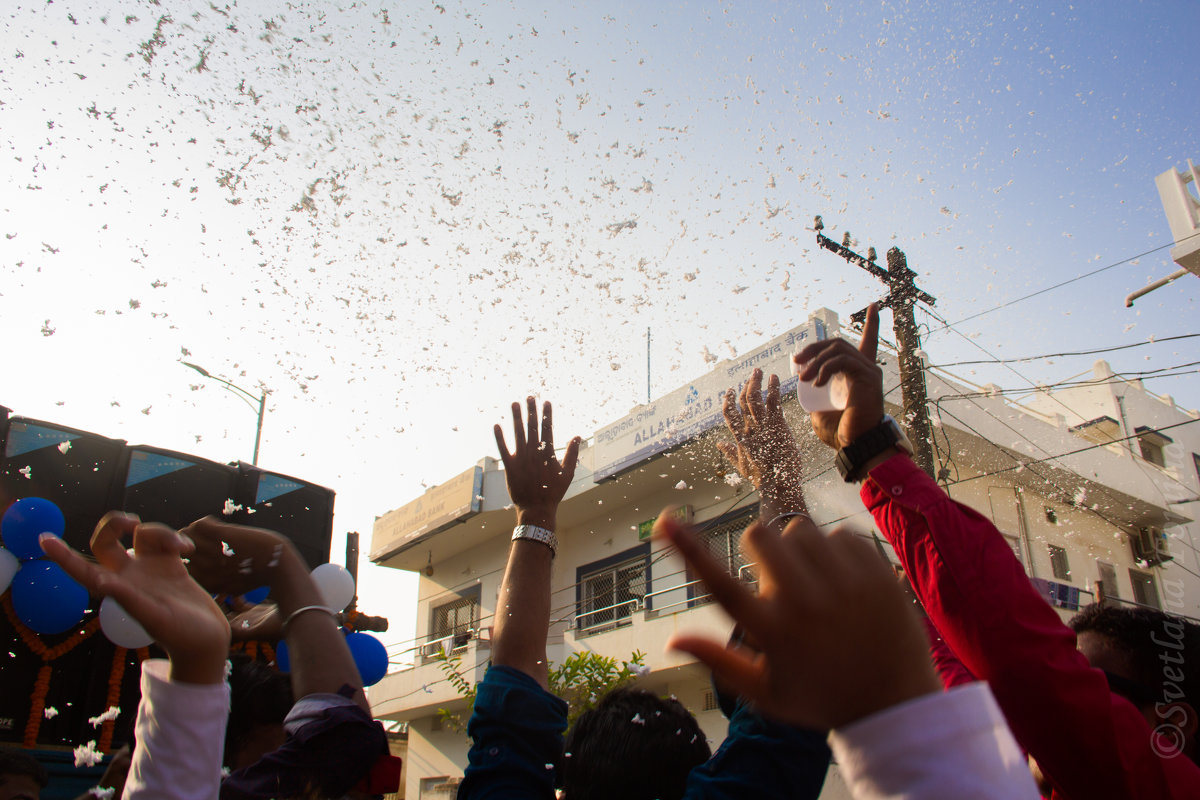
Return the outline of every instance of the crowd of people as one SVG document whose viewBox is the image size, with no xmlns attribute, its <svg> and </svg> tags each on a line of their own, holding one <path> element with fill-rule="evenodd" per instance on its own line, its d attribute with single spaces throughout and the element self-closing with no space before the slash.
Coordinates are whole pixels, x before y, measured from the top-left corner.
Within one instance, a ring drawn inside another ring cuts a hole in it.
<svg viewBox="0 0 1200 800">
<path fill-rule="evenodd" d="M 574 438 L 556 454 L 551 404 L 513 403 L 512 450 L 500 425 L 494 430 L 516 519 L 496 606 L 490 665 L 478 687 L 468 730 L 472 743 L 459 797 L 663 800 L 710 798 L 817 798 L 834 759 L 852 797 L 863 798 L 1200 798 L 1195 697 L 1200 688 L 1200 628 L 1156 611 L 1104 605 L 1087 607 L 1067 627 L 1034 587 L 1003 537 L 986 517 L 953 500 L 913 462 L 903 431 L 884 411 L 881 369 L 876 364 L 878 309 L 870 308 L 858 348 L 839 338 L 817 342 L 796 355 L 801 378 L 822 385 L 838 374 L 847 382 L 847 407 L 810 415 L 814 432 L 831 449 L 844 479 L 861 484 L 860 497 L 899 558 L 898 569 L 883 561 L 870 541 L 843 527 L 823 532 L 809 518 L 801 485 L 801 454 L 782 413 L 779 378 L 756 371 L 738 394 L 730 390 L 722 408 L 733 440 L 721 450 L 760 493 L 759 518 L 742 535 L 743 550 L 759 567 L 754 589 L 730 574 L 668 509 L 658 518 L 654 535 L 677 551 L 737 624 L 730 636 L 680 634 L 665 643 L 708 666 L 729 732 L 714 754 L 694 717 L 676 700 L 628 686 L 606 695 L 568 729 L 566 703 L 549 692 L 547 650 L 558 509 L 573 480 L 581 440 Z M 301 559 L 283 535 L 207 519 L 179 531 L 111 513 L 96 527 L 92 562 L 52 536 L 43 536 L 45 553 L 94 594 L 112 596 L 158 640 L 169 660 L 144 663 L 134 751 L 122 790 L 126 798 L 332 798 L 378 794 L 392 768 L 380 725 L 372 719 L 353 660 Z M 288 679 L 249 663 L 234 670 L 232 715 L 227 665 L 231 636 L 284 637 L 292 660 Z M 241 594 L 267 582 L 278 607 L 229 619 L 211 593 Z M 0 797 L 35 797 L 45 774 L 27 770 L 7 775 L 0 759 Z M 27 794 L 5 793 L 16 780 Z"/>
</svg>

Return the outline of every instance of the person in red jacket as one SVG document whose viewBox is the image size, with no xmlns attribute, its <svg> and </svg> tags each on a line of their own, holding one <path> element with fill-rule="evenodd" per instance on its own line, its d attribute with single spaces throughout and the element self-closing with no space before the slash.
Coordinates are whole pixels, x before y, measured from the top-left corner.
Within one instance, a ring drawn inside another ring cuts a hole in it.
<svg viewBox="0 0 1200 800">
<path fill-rule="evenodd" d="M 953 500 L 910 459 L 906 440 L 893 419 L 884 415 L 881 369 L 876 365 L 878 308 L 871 306 L 859 348 L 837 338 L 812 344 L 796 356 L 802 379 L 823 385 L 839 372 L 847 380 L 848 402 L 846 410 L 814 413 L 811 424 L 821 441 L 838 451 L 838 468 L 848 482 L 861 481 L 861 499 L 898 555 L 918 599 L 947 646 L 969 672 L 989 684 L 1019 743 L 1038 763 L 1056 798 L 1200 798 L 1200 767 L 1196 765 L 1198 712 L 1183 693 L 1153 690 L 1136 696 L 1130 689 L 1142 684 L 1128 642 L 1103 629 L 1091 631 L 1080 641 L 1037 592 L 1004 539 L 988 518 Z M 1181 622 L 1163 614 L 1158 642 L 1165 688 L 1174 673 L 1196 675 L 1200 662 L 1180 663 Z"/>
</svg>

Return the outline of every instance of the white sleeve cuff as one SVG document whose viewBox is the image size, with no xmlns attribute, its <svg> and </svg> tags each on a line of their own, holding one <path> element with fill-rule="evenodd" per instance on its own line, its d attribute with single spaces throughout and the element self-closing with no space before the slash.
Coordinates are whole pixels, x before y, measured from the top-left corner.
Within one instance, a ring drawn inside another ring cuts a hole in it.
<svg viewBox="0 0 1200 800">
<path fill-rule="evenodd" d="M 220 787 L 224 742 L 230 704 L 230 689 L 227 683 L 209 684 L 173 683 L 169 678 L 169 661 L 159 659 L 143 661 L 141 679 L 141 697 L 136 724 L 137 741 L 124 794 L 125 800 L 216 800 Z"/>
<path fill-rule="evenodd" d="M 861 800 L 880 798 L 980 798 L 986 800 L 1035 799 L 1039 797 L 1025 760 L 985 682 L 963 684 L 945 692 L 931 693 L 874 714 L 830 733 L 830 747 L 852 796 Z"/>
</svg>

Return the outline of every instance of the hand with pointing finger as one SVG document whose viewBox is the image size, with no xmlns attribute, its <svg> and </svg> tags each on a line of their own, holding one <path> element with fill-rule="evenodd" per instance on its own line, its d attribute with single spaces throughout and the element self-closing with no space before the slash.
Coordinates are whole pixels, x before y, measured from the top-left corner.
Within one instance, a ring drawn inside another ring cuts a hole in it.
<svg viewBox="0 0 1200 800">
<path fill-rule="evenodd" d="M 137 517 L 111 511 L 101 519 L 90 542 L 97 563 L 90 562 L 60 539 L 50 534 L 42 534 L 41 543 L 47 556 L 94 595 L 112 596 L 170 655 L 172 679 L 180 682 L 202 684 L 223 682 L 230 639 L 230 629 L 225 617 L 210 595 L 189 576 L 183 558 L 194 551 L 192 542 L 167 526 L 155 523 L 142 523 Z M 127 551 L 122 539 L 132 535 L 133 551 Z"/>
<path fill-rule="evenodd" d="M 864 433 L 877 426 L 884 416 L 883 404 L 882 371 L 876 362 L 879 322 L 879 304 L 872 303 L 868 309 L 861 342 L 857 348 L 841 338 L 829 339 L 811 344 L 794 357 L 795 362 L 804 366 L 798 378 L 822 386 L 839 373 L 845 377 L 848 396 L 846 410 L 817 412 L 811 414 L 812 427 L 817 435 L 825 444 L 834 449 L 845 447 Z"/>
</svg>

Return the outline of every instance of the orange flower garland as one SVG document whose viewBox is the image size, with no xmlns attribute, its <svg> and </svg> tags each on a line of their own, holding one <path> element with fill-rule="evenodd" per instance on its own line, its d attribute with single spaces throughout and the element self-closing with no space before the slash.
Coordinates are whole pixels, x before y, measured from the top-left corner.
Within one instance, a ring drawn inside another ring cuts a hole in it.
<svg viewBox="0 0 1200 800">
<path fill-rule="evenodd" d="M 52 672 L 50 662 L 68 653 L 99 630 L 99 618 L 95 616 L 71 635 L 68 639 L 53 647 L 47 647 L 40 639 L 36 633 L 26 627 L 18 618 L 11 602 L 11 593 L 5 593 L 2 604 L 7 618 L 19 635 L 26 647 L 43 661 L 43 665 L 34 684 L 29 717 L 27 721 L 23 745 L 29 749 L 36 746 Z"/>
<path fill-rule="evenodd" d="M 109 683 L 105 711 L 115 706 L 119 706 L 123 678 L 126 665 L 127 648 L 116 646 L 114 652 L 112 667 L 109 678 Z M 99 751 L 107 753 L 111 750 L 113 734 L 115 726 L 115 719 L 107 719 L 102 726 L 98 747 Z"/>
</svg>

